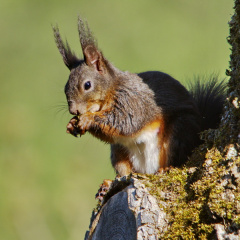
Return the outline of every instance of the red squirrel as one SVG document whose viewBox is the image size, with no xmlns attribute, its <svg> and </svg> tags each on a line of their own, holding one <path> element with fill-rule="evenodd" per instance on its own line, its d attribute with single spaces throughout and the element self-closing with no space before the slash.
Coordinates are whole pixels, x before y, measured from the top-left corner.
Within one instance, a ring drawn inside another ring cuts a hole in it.
<svg viewBox="0 0 240 240">
<path fill-rule="evenodd" d="M 75 136 L 88 132 L 103 141 L 111 144 L 111 162 L 118 175 L 125 176 L 132 172 L 153 174 L 173 166 L 180 166 L 185 163 L 194 148 L 200 143 L 199 134 L 204 129 L 217 127 L 224 102 L 224 81 L 218 83 L 215 78 L 204 84 L 197 81 L 189 92 L 181 83 L 165 73 L 154 71 L 144 72 L 136 74 L 119 70 L 108 61 L 100 50 L 86 22 L 79 18 L 78 23 L 79 36 L 84 59 L 78 59 L 67 44 L 62 41 L 58 27 L 53 27 L 56 44 L 63 58 L 64 63 L 70 69 L 70 75 L 65 90 L 70 113 L 74 116 L 67 125 L 67 132 Z"/>
</svg>

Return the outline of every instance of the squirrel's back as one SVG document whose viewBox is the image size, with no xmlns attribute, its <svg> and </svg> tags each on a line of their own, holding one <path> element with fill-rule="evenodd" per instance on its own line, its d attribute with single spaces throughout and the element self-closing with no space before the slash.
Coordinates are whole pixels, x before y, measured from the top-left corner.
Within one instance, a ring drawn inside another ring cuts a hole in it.
<svg viewBox="0 0 240 240">
<path fill-rule="evenodd" d="M 189 91 L 179 82 L 167 74 L 155 71 L 154 71 L 140 73 L 138 74 L 155 94 L 155 100 L 157 104 L 162 110 L 165 124 L 164 125 L 166 135 L 171 135 L 170 139 L 169 154 L 169 161 L 168 165 L 176 166 L 180 166 L 186 161 L 186 157 L 190 155 L 194 147 L 201 143 L 199 134 L 200 132 L 209 128 L 216 128 L 219 123 L 222 110 L 225 98 L 225 91 L 226 87 L 223 81 L 218 81 L 217 77 L 213 75 L 209 79 L 204 81 L 199 78 L 189 83 Z"/>
<path fill-rule="evenodd" d="M 182 111 L 186 111 L 193 112 L 193 114 L 198 114 L 198 109 L 195 102 L 190 94 L 184 86 L 178 81 L 169 75 L 165 73 L 156 71 L 149 71 L 147 72 L 143 72 L 138 74 L 148 86 L 155 94 L 155 100 L 157 105 L 161 107 L 164 114 L 170 115 L 179 113 Z"/>
</svg>

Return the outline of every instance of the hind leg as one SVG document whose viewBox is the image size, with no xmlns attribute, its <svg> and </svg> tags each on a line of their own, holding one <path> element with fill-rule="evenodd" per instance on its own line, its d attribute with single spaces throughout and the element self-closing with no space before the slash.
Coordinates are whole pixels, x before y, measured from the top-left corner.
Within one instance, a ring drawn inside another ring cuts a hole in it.
<svg viewBox="0 0 240 240">
<path fill-rule="evenodd" d="M 120 145 L 116 144 L 112 144 L 111 147 L 111 161 L 114 168 L 116 172 L 120 177 L 128 175 L 132 172 L 132 165 L 130 161 L 129 156 L 127 149 Z M 97 194 L 96 195 L 96 199 L 97 199 L 101 202 L 103 202 L 105 196 L 111 187 L 112 185 L 112 181 L 107 179 L 105 180 L 104 180 L 102 184 L 101 184 Z"/>
<path fill-rule="evenodd" d="M 130 160 L 129 154 L 127 149 L 121 145 L 117 144 L 112 144 L 111 147 L 111 162 L 117 174 L 121 176 L 120 177 L 128 175 L 132 172 L 132 164 Z"/>
</svg>

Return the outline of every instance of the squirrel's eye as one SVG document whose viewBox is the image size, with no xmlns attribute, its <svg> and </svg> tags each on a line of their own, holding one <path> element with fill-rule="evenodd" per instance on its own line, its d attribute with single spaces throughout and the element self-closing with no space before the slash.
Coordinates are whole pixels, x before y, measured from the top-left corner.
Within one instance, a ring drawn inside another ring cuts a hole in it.
<svg viewBox="0 0 240 240">
<path fill-rule="evenodd" d="M 91 87 L 91 83 L 92 82 L 88 81 L 84 83 L 84 88 L 85 90 L 89 90 Z"/>
</svg>

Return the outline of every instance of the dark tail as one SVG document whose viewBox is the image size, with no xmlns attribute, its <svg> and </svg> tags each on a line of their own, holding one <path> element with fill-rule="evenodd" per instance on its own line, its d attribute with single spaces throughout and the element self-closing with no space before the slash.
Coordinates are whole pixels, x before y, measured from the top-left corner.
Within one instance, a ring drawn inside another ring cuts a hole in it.
<svg viewBox="0 0 240 240">
<path fill-rule="evenodd" d="M 188 83 L 188 88 L 190 93 L 193 97 L 199 109 L 200 113 L 202 117 L 201 126 L 202 131 L 210 128 L 214 129 L 217 128 L 220 122 L 221 115 L 223 111 L 224 104 L 226 97 L 226 91 L 227 85 L 224 80 L 219 81 L 218 76 L 212 74 L 209 78 L 195 77 L 195 81 Z"/>
</svg>

